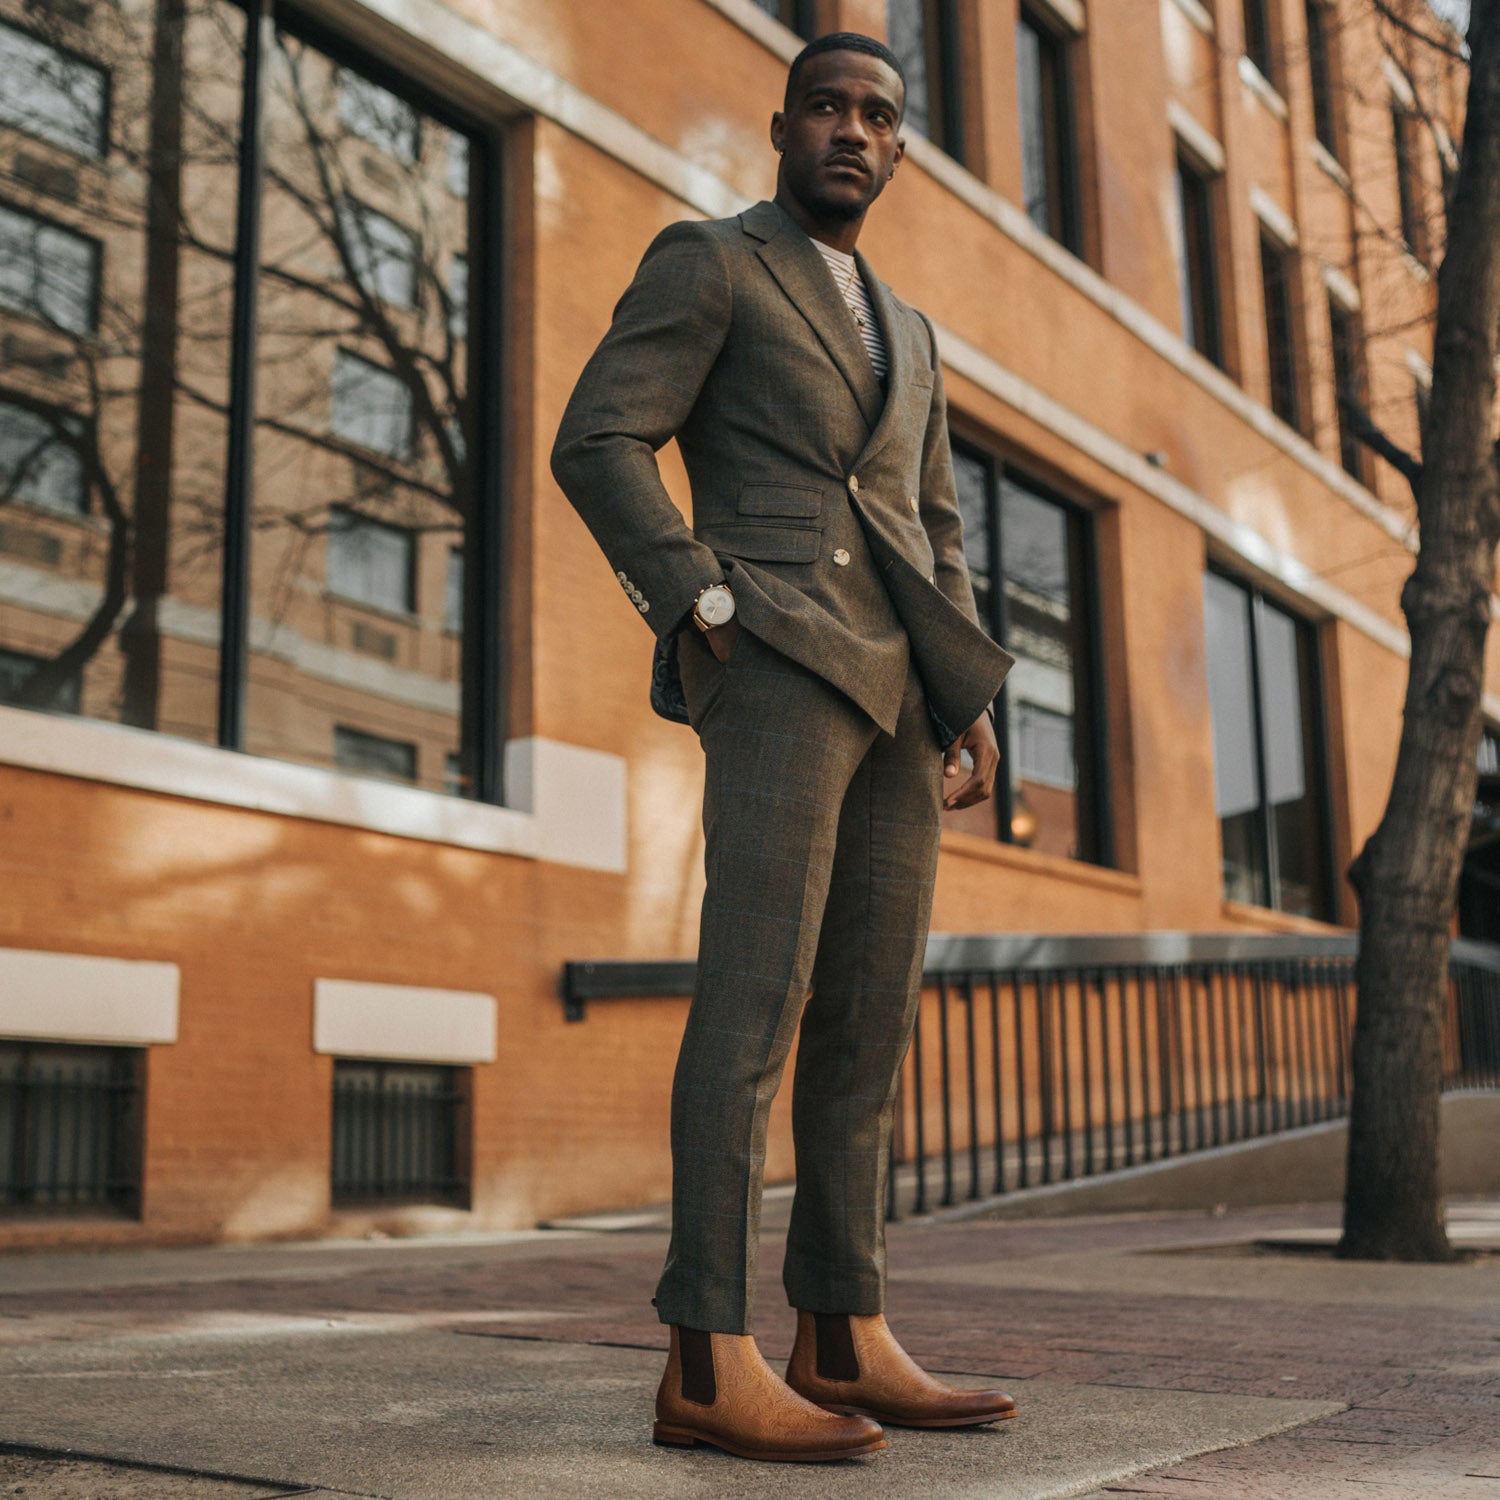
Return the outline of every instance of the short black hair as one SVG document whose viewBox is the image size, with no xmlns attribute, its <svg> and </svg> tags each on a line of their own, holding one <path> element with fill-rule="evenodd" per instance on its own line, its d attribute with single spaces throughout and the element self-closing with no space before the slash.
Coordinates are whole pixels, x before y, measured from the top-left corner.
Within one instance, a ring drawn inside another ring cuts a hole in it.
<svg viewBox="0 0 1500 1500">
<path fill-rule="evenodd" d="M 783 108 L 791 106 L 804 65 L 810 58 L 830 52 L 843 51 L 856 52 L 875 57 L 892 69 L 901 80 L 903 94 L 902 103 L 903 114 L 906 86 L 906 78 L 900 59 L 886 44 L 865 34 L 850 32 L 834 32 L 819 37 L 806 45 L 791 63 L 787 78 Z"/>
</svg>

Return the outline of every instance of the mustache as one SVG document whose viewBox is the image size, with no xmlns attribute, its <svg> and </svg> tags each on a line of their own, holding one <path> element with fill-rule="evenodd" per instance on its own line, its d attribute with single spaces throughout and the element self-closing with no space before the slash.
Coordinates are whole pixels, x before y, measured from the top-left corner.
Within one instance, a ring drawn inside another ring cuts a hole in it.
<svg viewBox="0 0 1500 1500">
<path fill-rule="evenodd" d="M 825 160 L 825 165 L 848 165 L 856 168 L 869 176 L 870 168 L 864 158 L 857 153 L 846 151 L 831 153 Z"/>
</svg>

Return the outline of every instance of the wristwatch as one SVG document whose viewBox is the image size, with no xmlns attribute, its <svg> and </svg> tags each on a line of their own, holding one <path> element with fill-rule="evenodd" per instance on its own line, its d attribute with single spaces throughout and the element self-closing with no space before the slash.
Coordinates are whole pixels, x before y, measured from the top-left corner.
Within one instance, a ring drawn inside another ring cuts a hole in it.
<svg viewBox="0 0 1500 1500">
<path fill-rule="evenodd" d="M 727 585 L 720 583 L 704 588 L 697 597 L 692 616 L 694 622 L 700 631 L 705 632 L 727 623 L 735 615 L 735 604 L 733 596 Z"/>
</svg>

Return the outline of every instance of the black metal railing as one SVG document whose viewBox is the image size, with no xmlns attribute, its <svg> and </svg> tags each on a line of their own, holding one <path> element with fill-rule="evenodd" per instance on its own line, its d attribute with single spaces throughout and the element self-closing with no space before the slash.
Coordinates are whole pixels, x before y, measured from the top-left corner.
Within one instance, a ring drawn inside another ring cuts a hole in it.
<svg viewBox="0 0 1500 1500">
<path fill-rule="evenodd" d="M 59 1211 L 110 1209 L 128 1213 L 138 1211 L 140 1183 L 139 1075 L 141 1055 L 138 1050 L 0 1041 L 0 1212 Z"/>
<path fill-rule="evenodd" d="M 334 1065 L 332 1153 L 332 1201 L 336 1206 L 381 1203 L 462 1203 L 466 1195 L 461 1126 L 465 1100 L 456 1068 L 337 1059 Z"/>
<path fill-rule="evenodd" d="M 1342 1117 L 1348 1112 L 1356 937 L 1150 933 L 1101 936 L 933 936 L 926 952 L 923 998 L 896 1100 L 886 1211 L 893 1218 L 1139 1165 Z M 1486 944 L 1453 943 L 1444 1081 L 1449 1088 L 1500 1088 L 1500 952 Z M 574 964 L 565 966 L 562 994 L 570 1019 L 582 1019 L 589 999 L 691 994 L 691 961 Z"/>
</svg>

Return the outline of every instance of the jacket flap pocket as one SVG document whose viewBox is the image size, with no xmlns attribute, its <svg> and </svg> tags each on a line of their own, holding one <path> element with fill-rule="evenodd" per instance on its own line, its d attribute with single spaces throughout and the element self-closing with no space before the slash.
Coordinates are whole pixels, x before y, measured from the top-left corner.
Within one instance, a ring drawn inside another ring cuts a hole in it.
<svg viewBox="0 0 1500 1500">
<path fill-rule="evenodd" d="M 740 558 L 772 562 L 809 563 L 818 559 L 823 535 L 819 529 L 804 527 L 780 527 L 762 524 L 726 524 L 698 530 L 699 539 L 716 551 Z"/>
<path fill-rule="evenodd" d="M 816 487 L 757 482 L 742 484 L 738 501 L 738 512 L 743 515 L 783 517 L 787 518 L 816 519 L 821 515 L 822 492 Z"/>
</svg>

